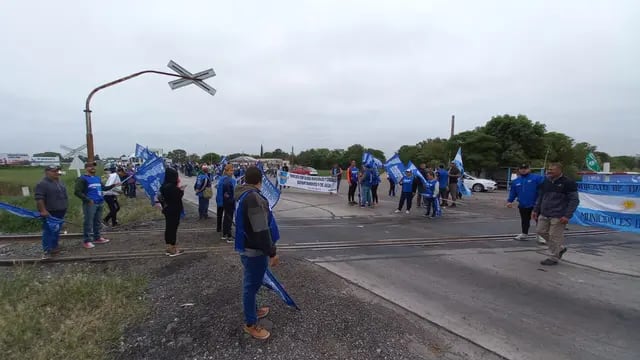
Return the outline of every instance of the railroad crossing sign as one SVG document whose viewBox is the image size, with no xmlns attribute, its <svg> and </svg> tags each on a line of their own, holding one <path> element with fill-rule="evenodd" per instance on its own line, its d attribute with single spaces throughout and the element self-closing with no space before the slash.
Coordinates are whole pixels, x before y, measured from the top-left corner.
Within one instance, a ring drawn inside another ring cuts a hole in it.
<svg viewBox="0 0 640 360">
<path fill-rule="evenodd" d="M 67 153 L 61 157 L 65 159 L 68 158 L 72 158 L 77 156 L 80 155 L 86 156 L 86 154 L 83 150 L 87 148 L 87 144 L 84 144 L 74 148 L 63 145 L 59 146 L 67 152 Z"/>
<path fill-rule="evenodd" d="M 213 96 L 216 92 L 216 90 L 204 82 L 203 80 L 210 78 L 216 75 L 213 69 L 205 70 L 195 74 L 193 74 L 171 60 L 167 66 L 174 71 L 180 75 L 187 77 L 194 78 L 194 80 L 190 79 L 186 79 L 182 78 L 169 82 L 169 86 L 170 86 L 172 90 L 192 84 L 196 85 Z"/>
</svg>

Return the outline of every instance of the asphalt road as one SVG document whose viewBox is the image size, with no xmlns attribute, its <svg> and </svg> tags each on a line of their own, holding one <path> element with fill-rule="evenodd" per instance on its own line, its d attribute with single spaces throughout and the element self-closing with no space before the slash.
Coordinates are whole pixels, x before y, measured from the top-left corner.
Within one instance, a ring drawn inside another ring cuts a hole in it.
<svg viewBox="0 0 640 360">
<path fill-rule="evenodd" d="M 287 254 L 286 245 L 294 245 L 307 259 L 453 333 L 508 359 L 639 359 L 640 350 L 640 236 L 620 233 L 590 235 L 581 233 L 590 229 L 569 225 L 568 251 L 562 263 L 554 267 L 540 266 L 544 249 L 533 241 L 519 242 L 509 238 L 520 230 L 517 210 L 504 208 L 504 193 L 476 194 L 455 209 L 446 209 L 443 217 L 433 220 L 423 218 L 421 208 L 409 214 L 393 214 L 398 199 L 381 196 L 381 205 L 374 209 L 363 209 L 346 205 L 346 195 L 315 194 L 286 188 L 275 211 L 281 226 L 283 257 Z M 305 244 L 314 246 L 300 250 Z"/>
</svg>

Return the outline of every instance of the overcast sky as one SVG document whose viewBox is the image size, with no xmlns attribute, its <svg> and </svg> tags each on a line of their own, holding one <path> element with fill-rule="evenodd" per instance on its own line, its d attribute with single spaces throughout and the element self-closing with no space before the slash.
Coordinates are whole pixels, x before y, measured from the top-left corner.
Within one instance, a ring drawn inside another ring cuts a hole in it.
<svg viewBox="0 0 640 360">
<path fill-rule="evenodd" d="M 640 153 L 640 4 L 637 0 L 541 1 L 428 1 L 348 1 L 344 0 L 294 1 L 137 1 L 125 0 L 93 1 L 5 0 L 0 2 L 0 67 L 3 71 L 0 83 L 0 152 L 22 152 L 61 151 L 60 144 L 75 146 L 85 143 L 84 102 L 90 90 L 99 85 L 143 69 L 169 71 L 166 65 L 171 58 L 194 73 L 212 67 L 218 75 L 207 82 L 219 91 L 212 97 L 193 85 L 172 91 L 165 76 L 147 75 L 99 92 L 92 102 L 95 149 L 102 157 L 132 153 L 136 142 L 166 151 L 177 148 L 201 154 L 212 150 L 222 154 L 237 152 L 259 153 L 261 142 L 266 151 L 279 147 L 286 151 L 315 147 L 344 148 L 354 143 L 381 149 L 389 156 L 403 144 L 413 144 L 430 137 L 448 137 L 450 116 L 455 113 L 457 133 L 482 125 L 495 114 L 521 113 L 546 124 L 549 131 L 560 131 L 614 155 Z"/>
</svg>

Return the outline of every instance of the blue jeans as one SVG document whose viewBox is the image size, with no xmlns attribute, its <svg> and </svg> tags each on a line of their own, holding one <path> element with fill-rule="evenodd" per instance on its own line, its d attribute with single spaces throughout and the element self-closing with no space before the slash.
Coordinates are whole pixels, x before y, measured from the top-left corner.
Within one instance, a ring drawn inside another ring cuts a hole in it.
<svg viewBox="0 0 640 360">
<path fill-rule="evenodd" d="M 83 226 L 83 241 L 86 243 L 101 238 L 101 220 L 104 203 L 90 205 L 87 203 L 83 203 L 83 213 L 84 217 Z M 93 238 L 89 237 L 93 231 Z"/>
<path fill-rule="evenodd" d="M 364 206 L 368 204 L 370 205 L 372 204 L 372 200 L 371 187 L 369 186 L 361 185 L 361 189 L 362 193 L 361 198 L 361 206 Z"/>
<path fill-rule="evenodd" d="M 208 211 L 210 199 L 204 198 L 203 196 L 199 196 L 198 199 L 199 218 L 203 218 L 208 216 Z"/>
<path fill-rule="evenodd" d="M 263 282 L 263 278 L 268 266 L 268 260 L 267 256 L 248 257 L 241 254 L 241 261 L 244 267 L 243 288 L 243 306 L 246 325 L 251 326 L 257 324 L 257 303 L 256 299 L 257 293 Z"/>
<path fill-rule="evenodd" d="M 59 232 L 52 232 L 47 224 L 46 220 L 43 220 L 42 246 L 44 252 L 50 252 L 58 247 L 59 236 Z M 60 211 L 49 211 L 50 215 L 59 219 L 63 219 L 66 213 L 66 210 L 62 210 Z"/>
</svg>

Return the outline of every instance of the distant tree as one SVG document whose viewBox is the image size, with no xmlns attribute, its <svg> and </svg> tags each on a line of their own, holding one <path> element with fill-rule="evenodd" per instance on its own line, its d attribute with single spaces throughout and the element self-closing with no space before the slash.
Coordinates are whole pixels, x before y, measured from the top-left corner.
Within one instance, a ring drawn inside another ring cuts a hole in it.
<svg viewBox="0 0 640 360">
<path fill-rule="evenodd" d="M 219 154 L 212 152 L 211 153 L 207 153 L 203 155 L 202 154 L 201 160 L 209 164 L 213 164 L 217 163 L 221 160 L 221 156 Z"/>
<path fill-rule="evenodd" d="M 352 161 L 350 160 L 355 160 L 358 165 L 361 165 L 362 156 L 365 150 L 363 146 L 359 144 L 355 144 L 348 147 L 343 155 L 343 159 L 342 163 L 349 163 Z"/>
<path fill-rule="evenodd" d="M 640 158 L 632 156 L 616 156 L 611 158 L 611 166 L 612 170 L 619 171 L 631 171 L 640 169 Z"/>
<path fill-rule="evenodd" d="M 279 148 L 276 148 L 271 154 L 271 156 L 272 158 L 285 159 L 289 157 L 292 155 L 285 152 Z"/>
<path fill-rule="evenodd" d="M 37 153 L 32 155 L 35 157 L 57 157 L 62 158 L 62 156 L 60 153 L 54 152 L 41 152 L 43 153 Z"/>
<path fill-rule="evenodd" d="M 181 149 L 177 149 L 170 151 L 166 156 L 167 158 L 171 160 L 175 163 L 185 163 L 187 160 L 187 153 L 185 150 Z"/>
<path fill-rule="evenodd" d="M 498 163 L 507 166 L 513 166 L 525 162 L 529 162 L 533 159 L 539 159 L 543 158 L 545 153 L 544 140 L 546 129 L 544 124 L 537 122 L 534 123 L 524 115 L 520 115 L 514 116 L 506 114 L 499 116 L 495 116 L 483 127 L 478 129 L 495 138 L 500 147 L 498 155 Z"/>
<path fill-rule="evenodd" d="M 412 161 L 417 158 L 418 152 L 419 152 L 419 148 L 415 145 L 402 145 L 398 151 L 398 154 L 403 163 L 405 163 L 405 164 L 410 160 Z"/>
<path fill-rule="evenodd" d="M 572 153 L 573 153 L 573 165 L 579 170 L 586 170 L 586 158 L 587 154 L 591 152 L 595 152 L 597 147 L 590 144 L 586 142 L 581 142 L 574 145 Z"/>
<path fill-rule="evenodd" d="M 575 163 L 574 162 L 573 144 L 574 140 L 570 137 L 562 133 L 554 132 L 549 132 L 544 135 L 545 153 L 542 162 L 538 162 L 533 166 L 537 166 L 541 167 L 545 166 L 544 159 L 546 159 L 546 163 L 547 165 L 552 162 L 559 162 L 568 166 Z"/>
<path fill-rule="evenodd" d="M 463 159 L 465 170 L 472 173 L 478 174 L 483 170 L 496 170 L 499 166 L 499 159 L 500 146 L 496 138 L 479 130 L 473 130 L 460 133 L 451 138 L 449 142 L 452 155 L 456 153 L 459 147 L 462 149 Z"/>
<path fill-rule="evenodd" d="M 191 161 L 196 162 L 200 162 L 201 159 L 200 159 L 199 155 L 198 155 L 194 153 L 188 156 L 188 160 Z"/>
</svg>

